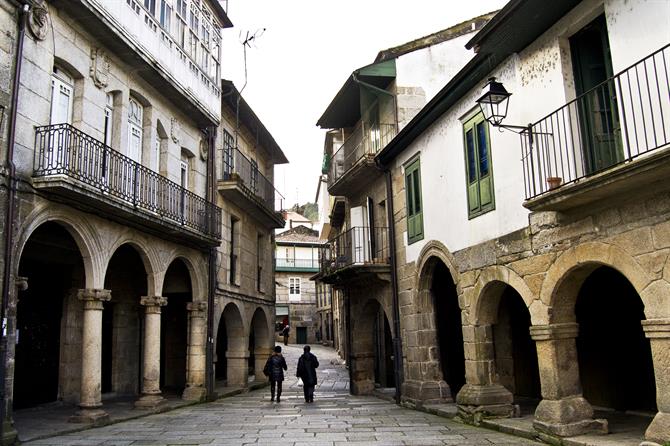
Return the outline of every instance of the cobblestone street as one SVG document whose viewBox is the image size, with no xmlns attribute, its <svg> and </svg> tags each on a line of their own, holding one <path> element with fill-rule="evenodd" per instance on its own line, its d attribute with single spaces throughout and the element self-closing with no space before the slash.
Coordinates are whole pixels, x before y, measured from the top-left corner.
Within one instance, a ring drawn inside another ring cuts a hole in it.
<svg viewBox="0 0 670 446">
<path fill-rule="evenodd" d="M 201 404 L 72 434 L 32 441 L 23 444 L 36 445 L 117 445 L 261 445 L 265 444 L 331 446 L 347 444 L 368 445 L 521 445 L 537 443 L 486 429 L 464 425 L 433 415 L 400 407 L 392 403 L 373 397 L 357 397 L 349 395 L 347 370 L 337 359 L 332 349 L 317 346 L 312 349 L 320 360 L 319 377 L 320 382 L 315 393 L 315 403 L 310 405 L 303 404 L 302 388 L 295 377 L 296 360 L 302 351 L 300 346 L 283 347 L 289 368 L 281 403 L 270 403 L 269 389 L 258 390 L 206 404 Z"/>
</svg>

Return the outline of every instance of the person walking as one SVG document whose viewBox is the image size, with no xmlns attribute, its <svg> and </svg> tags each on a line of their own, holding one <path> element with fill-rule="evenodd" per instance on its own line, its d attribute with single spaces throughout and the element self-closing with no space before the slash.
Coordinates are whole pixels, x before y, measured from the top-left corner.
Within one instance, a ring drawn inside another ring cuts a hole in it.
<svg viewBox="0 0 670 446">
<path fill-rule="evenodd" d="M 275 402 L 275 390 L 276 392 L 276 402 L 279 403 L 282 392 L 282 383 L 284 379 L 284 370 L 287 370 L 287 365 L 285 359 L 281 353 L 281 346 L 275 346 L 273 352 L 266 362 L 264 369 L 264 374 L 269 377 L 271 388 L 271 401 Z"/>
<path fill-rule="evenodd" d="M 284 345 L 286 346 L 288 345 L 288 341 L 290 330 L 290 328 L 288 324 L 283 328 L 282 333 L 282 334 L 284 341 Z"/>
<path fill-rule="evenodd" d="M 297 368 L 297 377 L 301 378 L 303 382 L 303 387 L 305 402 L 309 403 L 313 402 L 315 384 L 317 384 L 317 379 L 316 368 L 318 368 L 319 364 L 317 357 L 309 351 L 311 350 L 310 345 L 305 345 L 303 355 L 299 358 Z"/>
</svg>

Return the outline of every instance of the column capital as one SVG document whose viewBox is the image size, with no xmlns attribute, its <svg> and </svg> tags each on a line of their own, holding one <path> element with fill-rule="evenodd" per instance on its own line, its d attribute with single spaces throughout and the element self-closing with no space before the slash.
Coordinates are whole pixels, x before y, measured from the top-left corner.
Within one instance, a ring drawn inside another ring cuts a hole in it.
<svg viewBox="0 0 670 446">
<path fill-rule="evenodd" d="M 15 284 L 17 288 L 21 291 L 24 291 L 28 289 L 28 277 L 20 276 L 16 276 L 15 279 Z"/>
<path fill-rule="evenodd" d="M 641 322 L 643 330 L 647 338 L 670 338 L 670 319 L 649 319 L 647 320 L 642 320 Z"/>
<path fill-rule="evenodd" d="M 77 293 L 78 299 L 84 301 L 84 310 L 103 310 L 103 303 L 111 300 L 111 290 L 101 289 L 79 289 Z"/>
<path fill-rule="evenodd" d="M 576 338 L 579 330 L 579 325 L 576 323 L 554 323 L 556 324 L 540 325 L 534 325 L 529 328 L 531 338 L 535 341 L 541 341 Z"/>
<path fill-rule="evenodd" d="M 159 307 L 167 305 L 167 298 L 160 296 L 142 296 L 140 300 L 140 304 L 147 307 Z"/>
<path fill-rule="evenodd" d="M 202 313 L 206 311 L 207 309 L 207 302 L 199 301 L 201 302 L 188 302 L 186 307 L 187 311 L 191 312 L 192 314 L 195 313 Z"/>
</svg>

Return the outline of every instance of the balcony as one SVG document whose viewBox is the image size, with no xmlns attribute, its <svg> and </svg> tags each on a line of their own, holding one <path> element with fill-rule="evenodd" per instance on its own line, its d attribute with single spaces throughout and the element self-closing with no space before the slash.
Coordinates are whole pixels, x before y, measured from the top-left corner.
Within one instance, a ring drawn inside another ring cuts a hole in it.
<svg viewBox="0 0 670 446">
<path fill-rule="evenodd" d="M 40 127 L 36 128 L 33 184 L 35 188 L 67 198 L 68 204 L 119 222 L 125 225 L 133 225 L 164 238 L 172 239 L 181 243 L 187 241 L 198 246 L 217 246 L 221 238 L 221 209 L 166 178 L 116 151 L 67 123 Z"/>
<path fill-rule="evenodd" d="M 285 258 L 276 258 L 275 271 L 280 272 L 319 272 L 319 263 L 318 259 L 307 259 Z"/>
<path fill-rule="evenodd" d="M 241 152 L 237 149 L 230 149 L 229 155 L 224 155 L 222 178 L 218 182 L 218 190 L 225 199 L 229 200 L 249 214 L 267 228 L 281 228 L 286 224 L 281 214 L 283 197 L 274 187 L 272 182 L 261 174 L 257 165 L 251 161 Z"/>
<path fill-rule="evenodd" d="M 356 280 L 374 277 L 386 281 L 390 281 L 390 250 L 388 242 L 388 228 L 382 227 L 354 227 L 337 236 L 321 247 L 319 257 L 320 265 L 318 278 L 325 283 L 341 286 Z"/>
<path fill-rule="evenodd" d="M 379 173 L 375 165 L 374 158 L 377 152 L 387 145 L 397 134 L 397 127 L 395 123 L 370 125 L 362 119 L 352 133 L 332 156 L 330 160 L 328 183 L 328 190 L 331 195 L 349 196 L 359 190 Z"/>
<path fill-rule="evenodd" d="M 643 190 L 656 190 L 660 187 L 668 187 L 667 179 L 670 175 L 670 119 L 670 44 L 588 91 L 531 126 L 521 134 L 522 156 L 526 201 L 523 206 L 535 211 L 564 211 L 608 199 L 619 200 Z"/>
</svg>

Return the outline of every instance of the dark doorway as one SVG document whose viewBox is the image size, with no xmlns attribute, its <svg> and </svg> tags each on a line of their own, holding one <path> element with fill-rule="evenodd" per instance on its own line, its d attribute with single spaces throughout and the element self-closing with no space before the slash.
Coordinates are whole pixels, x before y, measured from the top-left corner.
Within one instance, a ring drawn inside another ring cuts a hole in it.
<svg viewBox="0 0 670 446">
<path fill-rule="evenodd" d="M 391 388 L 395 387 L 394 361 L 393 351 L 392 336 L 389 324 L 383 309 L 379 306 L 373 326 L 374 342 L 375 372 L 374 377 L 376 386 L 384 388 Z"/>
<path fill-rule="evenodd" d="M 437 331 L 437 337 L 440 355 L 440 364 L 443 378 L 450 387 L 452 398 L 455 398 L 457 394 L 465 383 L 465 363 L 462 330 L 461 311 L 458 302 L 458 297 L 455 284 L 447 267 L 438 260 L 434 268 L 431 290 L 435 311 L 435 324 Z"/>
<path fill-rule="evenodd" d="M 191 283 L 189 271 L 183 261 L 178 259 L 171 264 L 166 273 L 163 288 L 163 297 L 167 297 L 167 305 L 161 309 L 161 374 L 160 385 L 162 390 L 175 393 L 180 393 L 184 390 L 186 383 L 186 365 L 188 334 L 188 316 L 187 305 L 191 300 Z"/>
<path fill-rule="evenodd" d="M 497 321 L 493 328 L 496 368 L 502 384 L 514 395 L 515 403 L 535 405 L 541 398 L 541 388 L 536 346 L 530 335 L 529 328 L 531 324 L 530 314 L 521 296 L 512 287 L 506 286 L 503 292 L 499 304 Z"/>
<path fill-rule="evenodd" d="M 618 114 L 615 84 L 604 82 L 613 75 L 606 21 L 604 14 L 594 20 L 570 38 L 576 93 L 578 97 L 584 94 L 577 102 L 580 119 L 581 141 L 584 151 L 586 173 L 592 173 L 606 168 L 622 160 L 621 134 Z"/>
<path fill-rule="evenodd" d="M 102 393 L 108 393 L 113 390 L 112 375 L 113 339 L 113 303 L 109 302 L 104 302 L 103 307 L 102 332 L 102 337 L 101 380 L 101 389 Z"/>
<path fill-rule="evenodd" d="M 297 327 L 296 330 L 296 343 L 299 344 L 307 344 L 307 327 Z"/>
<path fill-rule="evenodd" d="M 17 307 L 16 338 L 13 408 L 20 409 L 54 401 L 76 391 L 80 378 L 60 380 L 60 361 L 62 340 L 67 331 L 71 329 L 73 348 L 68 352 L 72 355 L 64 367 L 71 367 L 76 370 L 72 375 L 78 377 L 81 364 L 81 333 L 77 331 L 76 320 L 81 314 L 77 293 L 79 289 L 84 288 L 84 266 L 78 247 L 66 229 L 55 223 L 45 223 L 32 233 L 22 253 L 19 265 L 19 275 L 28 278 L 28 289 L 19 293 Z"/>
<path fill-rule="evenodd" d="M 586 279 L 579 292 L 575 309 L 579 330 L 577 341 L 579 367 L 584 396 L 592 405 L 621 410 L 657 411 L 654 374 L 649 340 L 645 336 L 640 321 L 644 319 L 644 309 L 641 299 L 633 287 L 623 275 L 610 267 L 599 267 Z"/>
<path fill-rule="evenodd" d="M 217 332 L 216 351 L 216 358 L 215 376 L 216 380 L 227 380 L 227 358 L 226 356 L 228 348 L 228 339 L 226 325 L 224 315 L 222 315 L 219 324 Z"/>
</svg>

